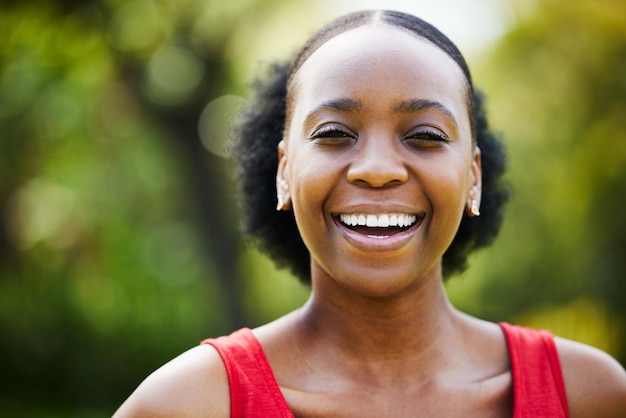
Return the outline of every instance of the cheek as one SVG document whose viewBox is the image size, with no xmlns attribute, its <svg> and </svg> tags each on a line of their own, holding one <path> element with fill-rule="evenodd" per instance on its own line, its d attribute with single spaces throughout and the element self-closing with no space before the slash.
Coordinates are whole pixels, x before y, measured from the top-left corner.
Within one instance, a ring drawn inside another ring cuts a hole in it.
<svg viewBox="0 0 626 418">
<path fill-rule="evenodd" d="M 326 219 L 324 212 L 324 207 L 328 195 L 327 180 L 326 182 L 324 171 L 310 173 L 306 170 L 302 170 L 295 179 L 293 186 L 292 197 L 292 208 L 299 233 L 311 256 L 315 259 L 319 258 L 324 250 L 324 243 L 327 243 L 332 219 Z"/>
<path fill-rule="evenodd" d="M 460 221 L 463 212 L 471 178 L 471 165 L 469 159 L 461 158 L 455 158 L 448 161 L 440 161 L 432 166 L 422 170 L 423 176 L 421 183 L 423 184 L 430 203 L 433 216 L 440 220 L 443 218 L 447 221 L 455 224 Z"/>
<path fill-rule="evenodd" d="M 335 167 L 332 167 L 313 153 L 303 152 L 295 155 L 291 160 L 290 190 L 294 212 L 298 226 L 301 230 L 305 229 L 308 224 L 315 224 L 319 229 L 319 223 L 323 218 L 324 204 L 332 189 L 338 182 L 338 178 L 339 174 Z"/>
</svg>

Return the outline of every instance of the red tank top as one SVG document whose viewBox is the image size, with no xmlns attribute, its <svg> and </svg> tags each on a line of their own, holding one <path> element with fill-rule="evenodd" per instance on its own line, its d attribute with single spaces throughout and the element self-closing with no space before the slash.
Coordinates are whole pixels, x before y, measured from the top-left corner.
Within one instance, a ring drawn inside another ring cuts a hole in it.
<svg viewBox="0 0 626 418">
<path fill-rule="evenodd" d="M 552 335 L 546 331 L 538 331 L 502 323 L 500 325 L 505 335 L 509 350 L 514 388 L 514 418 L 565 418 L 569 417 L 566 395 L 558 356 Z M 244 328 L 228 336 L 204 340 L 201 344 L 210 344 L 217 350 L 224 362 L 230 384 L 231 418 L 272 418 L 277 417 L 290 418 L 294 417 L 281 391 L 259 342 L 249 329 Z"/>
</svg>

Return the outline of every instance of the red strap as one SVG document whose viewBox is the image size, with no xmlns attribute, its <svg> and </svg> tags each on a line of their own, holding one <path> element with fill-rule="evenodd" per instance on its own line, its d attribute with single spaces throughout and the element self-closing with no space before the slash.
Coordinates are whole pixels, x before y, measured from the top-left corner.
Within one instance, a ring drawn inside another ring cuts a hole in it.
<svg viewBox="0 0 626 418">
<path fill-rule="evenodd" d="M 564 383 L 558 354 L 552 333 L 545 331 L 539 331 L 504 323 L 500 323 L 506 338 L 509 350 L 514 388 L 514 418 L 521 418 L 559 417 L 568 418 L 569 413 Z"/>
<path fill-rule="evenodd" d="M 246 327 L 225 337 L 204 340 L 201 344 L 210 344 L 218 351 L 225 365 L 229 381 L 231 397 L 231 418 L 262 418 L 273 417 L 294 418 L 284 398 L 261 346 L 252 332 Z"/>
</svg>

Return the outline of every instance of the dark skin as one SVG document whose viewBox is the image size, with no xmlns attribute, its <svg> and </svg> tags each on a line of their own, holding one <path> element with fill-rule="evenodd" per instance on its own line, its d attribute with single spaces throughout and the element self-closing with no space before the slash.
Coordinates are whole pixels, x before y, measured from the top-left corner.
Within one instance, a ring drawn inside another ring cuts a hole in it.
<svg viewBox="0 0 626 418">
<path fill-rule="evenodd" d="M 372 25 L 345 32 L 320 47 L 299 69 L 291 89 L 290 115 L 284 140 L 279 147 L 277 190 L 286 207 L 294 211 L 301 235 L 311 254 L 312 295 L 304 307 L 255 330 L 286 400 L 296 417 L 452 417 L 513 417 L 512 379 L 506 342 L 499 326 L 460 313 L 449 303 L 443 287 L 441 257 L 452 240 L 463 213 L 470 215 L 473 200 L 480 200 L 480 152 L 472 142 L 468 116 L 466 86 L 462 72 L 447 55 L 428 42 L 394 28 Z M 173 417 L 230 417 L 228 380 L 219 355 L 209 346 L 199 346 L 186 352 L 151 375 L 116 413 L 116 417 L 164 416 Z M 600 351 L 566 340 L 556 339 L 572 417 L 623 417 L 626 410 L 626 372 L 615 360 Z M 378 220 L 403 215 L 410 225 L 403 229 L 379 229 L 370 234 L 342 223 L 342 216 L 372 215 Z"/>
</svg>

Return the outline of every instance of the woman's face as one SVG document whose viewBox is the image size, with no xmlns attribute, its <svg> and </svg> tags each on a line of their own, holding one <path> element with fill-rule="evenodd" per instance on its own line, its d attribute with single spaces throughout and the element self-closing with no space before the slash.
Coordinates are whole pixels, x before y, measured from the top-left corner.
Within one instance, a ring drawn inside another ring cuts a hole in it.
<svg viewBox="0 0 626 418">
<path fill-rule="evenodd" d="M 467 101 L 467 85 L 462 71 L 448 55 L 427 41 L 400 30 L 386 26 L 365 26 L 344 33 L 330 40 L 313 53 L 297 72 L 290 90 L 290 113 L 285 138 L 279 146 L 279 166 L 277 181 L 279 192 L 289 196 L 300 233 L 311 254 L 314 283 L 324 277 L 360 293 L 371 296 L 386 296 L 397 294 L 427 276 L 441 276 L 441 258 L 457 231 L 463 212 L 470 200 L 480 198 L 480 154 L 472 143 Z"/>
</svg>

